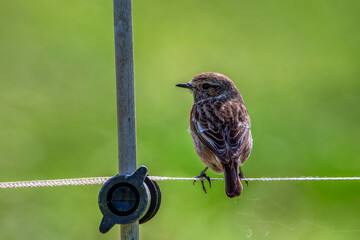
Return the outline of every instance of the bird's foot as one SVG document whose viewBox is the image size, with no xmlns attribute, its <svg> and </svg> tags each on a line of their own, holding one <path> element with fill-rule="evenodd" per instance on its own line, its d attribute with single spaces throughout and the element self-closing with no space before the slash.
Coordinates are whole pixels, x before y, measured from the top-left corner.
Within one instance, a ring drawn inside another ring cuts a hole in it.
<svg viewBox="0 0 360 240">
<path fill-rule="evenodd" d="M 207 167 L 200 173 L 201 174 L 197 176 L 194 178 L 198 178 L 201 181 L 203 189 L 205 193 L 206 194 L 207 194 L 206 187 L 205 188 L 204 182 L 205 180 L 209 182 L 209 186 L 211 187 L 211 181 L 210 177 L 206 174 L 206 170 L 209 168 Z M 197 181 L 199 180 L 194 180 L 193 183 L 194 185 L 196 181 Z"/>
<path fill-rule="evenodd" d="M 248 181 L 247 181 L 245 176 L 244 175 L 242 170 L 240 166 L 239 171 L 241 172 L 239 174 L 240 180 L 244 180 L 247 186 L 248 186 Z"/>
</svg>

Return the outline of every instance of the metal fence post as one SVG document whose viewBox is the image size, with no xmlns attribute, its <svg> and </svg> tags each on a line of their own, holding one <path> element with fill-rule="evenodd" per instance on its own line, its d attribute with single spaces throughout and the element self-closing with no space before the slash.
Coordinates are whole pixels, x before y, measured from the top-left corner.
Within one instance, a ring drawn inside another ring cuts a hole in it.
<svg viewBox="0 0 360 240">
<path fill-rule="evenodd" d="M 114 16 L 115 57 L 116 67 L 116 83 L 117 105 L 118 148 L 119 174 L 130 174 L 135 171 L 137 167 L 136 148 L 135 106 L 134 75 L 133 50 L 132 15 L 132 0 L 113 0 Z M 121 225 L 121 240 L 135 240 L 139 239 L 139 223 L 137 222 L 131 224 Z"/>
</svg>

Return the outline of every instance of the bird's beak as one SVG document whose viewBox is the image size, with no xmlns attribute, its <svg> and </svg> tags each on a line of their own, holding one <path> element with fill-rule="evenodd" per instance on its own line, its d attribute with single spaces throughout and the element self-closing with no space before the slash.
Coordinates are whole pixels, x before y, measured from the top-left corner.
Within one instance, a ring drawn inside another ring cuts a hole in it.
<svg viewBox="0 0 360 240">
<path fill-rule="evenodd" d="M 189 83 L 186 83 L 182 84 L 177 84 L 176 87 L 179 87 L 191 89 L 193 88 L 191 84 Z"/>
</svg>

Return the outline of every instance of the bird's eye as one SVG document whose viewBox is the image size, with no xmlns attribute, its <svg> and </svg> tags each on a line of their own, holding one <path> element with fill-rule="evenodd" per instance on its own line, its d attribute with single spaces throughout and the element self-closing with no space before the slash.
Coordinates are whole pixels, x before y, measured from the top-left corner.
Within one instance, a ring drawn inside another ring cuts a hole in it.
<svg viewBox="0 0 360 240">
<path fill-rule="evenodd" d="M 207 83 L 203 83 L 205 84 L 202 84 L 202 89 L 206 90 L 210 88 L 211 86 L 211 85 Z"/>
</svg>

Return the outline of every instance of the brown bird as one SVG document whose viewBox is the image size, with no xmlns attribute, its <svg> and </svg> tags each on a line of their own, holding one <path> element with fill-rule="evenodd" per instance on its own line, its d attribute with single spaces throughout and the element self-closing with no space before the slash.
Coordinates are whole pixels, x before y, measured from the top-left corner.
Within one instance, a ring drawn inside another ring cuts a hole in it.
<svg viewBox="0 0 360 240">
<path fill-rule="evenodd" d="M 175 85 L 178 87 L 188 88 L 192 91 L 194 99 L 194 103 L 191 110 L 190 121 L 190 129 L 196 153 L 206 166 L 206 167 L 197 178 L 206 178 L 211 185 L 210 178 L 205 174 L 208 168 L 219 174 L 224 172 L 225 180 L 225 189 L 227 196 L 231 198 L 239 196 L 243 188 L 239 178 L 245 178 L 240 168 L 249 157 L 252 149 L 252 137 L 250 129 L 250 119 L 242 97 L 240 93 L 232 81 L 224 75 L 218 73 L 206 72 L 196 76 L 188 83 Z M 203 186 L 205 193 L 206 190 L 202 181 Z"/>
</svg>

